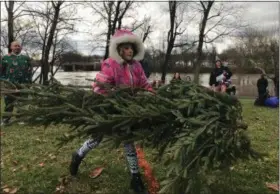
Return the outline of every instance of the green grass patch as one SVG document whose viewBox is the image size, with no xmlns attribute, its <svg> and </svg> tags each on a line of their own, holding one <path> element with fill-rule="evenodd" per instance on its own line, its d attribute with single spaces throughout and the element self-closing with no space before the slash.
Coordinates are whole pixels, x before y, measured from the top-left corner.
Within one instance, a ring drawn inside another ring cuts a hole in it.
<svg viewBox="0 0 280 194">
<path fill-rule="evenodd" d="M 56 138 L 60 137 L 69 130 L 66 126 L 54 126 L 49 128 L 15 125 L 1 128 L 1 186 L 6 185 L 10 188 L 17 188 L 19 193 L 28 194 L 44 193 L 47 194 L 54 193 L 59 184 L 63 184 L 65 193 L 74 194 L 81 193 L 85 194 L 100 193 L 124 194 L 130 193 L 129 188 L 130 177 L 123 152 L 123 148 L 112 150 L 101 147 L 93 150 L 89 153 L 81 165 L 78 178 L 73 178 L 69 176 L 68 168 L 71 158 L 71 153 L 81 146 L 84 140 L 76 140 L 59 149 L 56 146 L 57 142 Z M 265 187 L 265 182 L 278 182 L 278 122 L 279 116 L 278 109 L 272 109 L 253 106 L 253 100 L 246 99 L 242 100 L 243 106 L 244 119 L 249 125 L 248 132 L 252 140 L 253 147 L 258 151 L 268 153 L 268 157 L 263 161 L 248 161 L 244 163 L 240 163 L 233 167 L 230 177 L 221 174 L 220 181 L 213 188 L 215 194 L 267 194 L 274 193 Z M 153 155 L 151 150 L 145 149 L 148 160 L 154 168 L 157 179 L 162 180 L 166 172 L 164 166 L 153 162 Z M 89 178 L 89 174 L 95 168 L 103 165 L 105 168 L 100 177 L 93 179 Z"/>
</svg>

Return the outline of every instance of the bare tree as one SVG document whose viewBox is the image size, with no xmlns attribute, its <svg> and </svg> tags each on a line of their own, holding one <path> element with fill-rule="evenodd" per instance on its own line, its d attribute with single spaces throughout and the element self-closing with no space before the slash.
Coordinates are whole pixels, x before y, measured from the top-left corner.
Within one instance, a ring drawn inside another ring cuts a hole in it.
<svg viewBox="0 0 280 194">
<path fill-rule="evenodd" d="M 164 84 L 165 80 L 166 74 L 167 72 L 167 68 L 171 54 L 177 36 L 183 34 L 185 30 L 180 30 L 179 27 L 182 22 L 183 22 L 183 18 L 178 17 L 178 7 L 180 4 L 179 2 L 175 1 L 170 1 L 168 2 L 169 8 L 170 24 L 170 28 L 168 32 L 167 43 L 167 49 L 166 51 L 164 63 L 162 65 L 162 74 L 161 79 Z"/>
<path fill-rule="evenodd" d="M 194 81 L 195 83 L 199 83 L 199 73 L 201 64 L 203 43 L 204 43 L 204 37 L 206 36 L 205 31 L 206 26 L 207 22 L 207 20 L 209 20 L 209 15 L 212 5 L 213 7 L 214 1 L 210 1 L 206 2 L 200 1 L 200 3 L 203 9 L 203 16 L 200 25 L 199 33 L 199 37 L 197 51 L 197 58 L 195 66 L 194 77 Z M 210 17 L 210 18 L 212 17 L 213 19 L 213 16 Z"/>
<path fill-rule="evenodd" d="M 274 83 L 276 96 L 279 96 L 279 49 L 278 30 L 268 29 L 265 30 L 252 28 L 248 28 L 238 35 L 239 42 L 236 47 L 240 54 L 240 57 L 243 58 L 243 66 L 248 65 L 246 66 L 253 67 L 259 69 L 262 73 L 267 74 L 267 72 L 273 70 L 274 77 L 267 76 L 272 79 Z"/>
<path fill-rule="evenodd" d="M 32 56 L 33 53 L 34 55 L 34 51 L 27 49 L 26 48 L 35 37 L 37 37 L 36 30 L 35 30 L 33 25 L 32 22 L 28 21 L 20 20 L 18 19 L 14 21 L 13 28 L 14 35 L 13 36 L 14 40 L 18 40 L 21 44 L 24 50 L 28 56 Z M 1 47 L 5 48 L 9 47 L 8 30 L 6 25 L 1 25 Z"/>
<path fill-rule="evenodd" d="M 57 3 L 53 2 L 51 2 L 54 13 L 54 17 L 53 17 L 50 29 L 49 35 L 47 39 L 46 48 L 45 46 L 45 51 L 42 57 L 42 67 L 43 83 L 45 86 L 48 82 L 49 64 L 49 56 L 52 44 L 53 44 L 53 41 L 59 18 L 61 7 L 63 3 L 63 1 L 58 1 Z"/>
<path fill-rule="evenodd" d="M 36 31 L 38 35 L 35 39 L 29 43 L 34 47 L 37 47 L 40 52 L 41 50 L 41 64 L 40 83 L 48 84 L 50 68 L 53 69 L 56 53 L 56 44 L 66 36 L 71 33 L 75 32 L 74 25 L 80 18 L 75 17 L 76 12 L 76 8 L 72 5 L 63 1 L 54 2 L 50 2 L 40 3 L 40 6 L 28 6 L 25 10 L 28 14 L 33 20 Z M 49 58 L 52 57 L 52 59 Z"/>
<path fill-rule="evenodd" d="M 99 26 L 101 23 L 106 24 L 107 28 L 106 33 L 99 34 L 101 35 L 105 35 L 106 37 L 106 42 L 104 59 L 108 58 L 109 52 L 109 44 L 111 37 L 114 33 L 116 29 L 120 29 L 123 25 L 123 20 L 127 14 L 129 10 L 133 8 L 132 5 L 135 4 L 133 1 L 107 1 L 103 2 L 90 2 L 89 4 L 93 10 L 95 14 L 99 14 L 99 18 L 96 22 Z"/>
<path fill-rule="evenodd" d="M 0 47 L 1 46 L 1 55 L 4 55 L 5 54 L 4 49 L 2 49 L 3 48 L 7 48 L 9 47 L 8 44 L 9 46 L 8 39 L 8 30 L 6 24 L 5 26 L 1 24 L 1 43 Z M 9 51 L 8 48 L 7 50 Z"/>
<path fill-rule="evenodd" d="M 62 56 L 64 53 L 73 52 L 77 52 L 71 44 L 69 39 L 65 38 L 64 38 L 60 40 L 58 38 L 58 33 L 57 31 L 54 41 L 54 43 L 52 51 L 52 59 L 50 62 L 51 72 L 50 70 L 51 76 L 52 77 L 54 77 L 57 71 L 58 71 L 62 64 L 62 59 L 61 61 Z M 56 69 L 53 68 L 56 66 Z"/>
<path fill-rule="evenodd" d="M 24 1 L 22 2 L 15 3 L 15 1 L 5 1 L 5 6 L 7 13 L 7 18 L 6 18 L 0 21 L 3 22 L 7 22 L 8 29 L 7 30 L 7 35 L 8 41 L 6 44 L 9 53 L 11 52 L 10 47 L 11 41 L 12 43 L 15 39 L 14 28 L 14 24 L 15 20 L 21 16 L 22 16 L 22 11 L 20 11 L 20 9 L 25 2 Z M 18 4 L 17 6 L 16 8 L 16 4 Z"/>
<path fill-rule="evenodd" d="M 194 82 L 199 84 L 199 77 L 200 69 L 202 61 L 202 57 L 203 47 L 208 44 L 212 44 L 217 41 L 227 36 L 231 35 L 235 32 L 246 26 L 242 19 L 242 14 L 244 10 L 243 6 L 236 3 L 226 3 L 211 1 L 198 1 L 200 2 L 191 3 L 193 12 L 198 13 L 199 21 L 199 25 L 198 38 L 191 41 L 187 41 L 183 43 L 177 44 L 176 47 L 185 46 L 191 47 L 197 46 L 196 51 L 197 53 L 194 66 Z"/>
<path fill-rule="evenodd" d="M 152 27 L 151 21 L 151 17 L 144 16 L 143 20 L 138 22 L 135 22 L 132 26 L 132 31 L 139 31 L 139 35 L 140 33 L 142 38 L 143 43 L 145 42 L 148 37 L 149 39 L 149 35 L 153 32 Z"/>
<path fill-rule="evenodd" d="M 8 13 L 8 50 L 9 54 L 11 52 L 10 48 L 11 42 L 15 41 L 14 40 L 13 28 L 14 18 L 14 1 L 12 1 L 6 2 L 5 0 L 5 6 Z"/>
</svg>

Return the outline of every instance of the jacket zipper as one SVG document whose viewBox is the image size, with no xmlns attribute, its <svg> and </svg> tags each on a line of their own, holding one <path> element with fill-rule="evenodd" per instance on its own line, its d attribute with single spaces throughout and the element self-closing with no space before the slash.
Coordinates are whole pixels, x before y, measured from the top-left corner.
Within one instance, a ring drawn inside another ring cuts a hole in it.
<svg viewBox="0 0 280 194">
<path fill-rule="evenodd" d="M 132 66 L 127 63 L 126 66 L 126 71 L 128 71 L 129 75 L 129 77 L 130 83 L 133 88 L 134 85 L 133 78 L 132 74 L 131 69 L 130 67 Z"/>
<path fill-rule="evenodd" d="M 130 82 L 133 88 L 134 85 L 133 78 L 133 76 L 131 70 L 131 66 L 130 65 L 128 66 L 130 77 Z"/>
</svg>

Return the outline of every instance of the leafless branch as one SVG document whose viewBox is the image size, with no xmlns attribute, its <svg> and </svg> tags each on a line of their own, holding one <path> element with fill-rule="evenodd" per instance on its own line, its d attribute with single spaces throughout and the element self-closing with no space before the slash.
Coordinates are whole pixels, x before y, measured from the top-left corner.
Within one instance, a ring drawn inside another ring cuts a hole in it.
<svg viewBox="0 0 280 194">
<path fill-rule="evenodd" d="M 220 15 L 220 13 L 218 13 L 218 14 L 210 16 L 207 20 L 210 20 L 216 17 L 219 17 Z"/>
<path fill-rule="evenodd" d="M 203 1 L 199 1 L 204 11 L 205 9 L 206 11 L 206 8 Z"/>
<path fill-rule="evenodd" d="M 95 7 L 96 4 L 92 5 L 94 4 L 90 4 L 92 9 L 93 9 L 95 13 L 99 14 L 99 16 L 102 16 L 100 17 L 104 19 L 102 20 L 107 20 L 108 19 L 106 15 L 102 14 L 104 13 L 103 10 L 99 7 Z M 105 0 L 103 3 L 104 7 L 105 7 L 105 11 L 108 15 L 107 11 L 108 12 L 107 8 L 106 10 L 107 6 Z"/>
<path fill-rule="evenodd" d="M 206 41 L 203 42 L 206 43 L 211 43 L 220 38 L 224 36 L 228 35 L 233 31 L 235 30 L 233 29 L 228 31 L 226 30 L 225 30 L 221 33 L 219 34 L 215 37 L 210 40 Z M 204 37 L 209 38 L 207 36 Z"/>
<path fill-rule="evenodd" d="M 4 1 L 7 12 L 9 10 L 9 6 L 7 4 L 8 1 Z"/>
<path fill-rule="evenodd" d="M 14 10 L 14 12 L 15 14 L 18 10 L 26 1 L 22 1 L 20 5 Z"/>
<path fill-rule="evenodd" d="M 189 46 L 193 46 L 191 47 L 195 46 L 198 41 L 197 39 L 196 41 L 190 42 L 192 43 L 188 42 L 180 44 L 175 44 L 174 47 L 180 47 Z"/>
</svg>

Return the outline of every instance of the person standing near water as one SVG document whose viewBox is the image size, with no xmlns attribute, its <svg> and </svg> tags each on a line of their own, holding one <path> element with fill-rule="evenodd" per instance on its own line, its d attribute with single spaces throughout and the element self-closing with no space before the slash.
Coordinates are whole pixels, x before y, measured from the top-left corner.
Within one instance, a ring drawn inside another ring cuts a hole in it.
<svg viewBox="0 0 280 194">
<path fill-rule="evenodd" d="M 20 54 L 22 49 L 21 44 L 17 41 L 13 41 L 15 42 L 12 42 L 10 47 L 12 52 L 2 58 L 0 66 L 0 78 L 15 84 L 25 84 L 32 83 L 32 68 L 31 64 L 30 59 L 28 56 Z M 8 96 L 4 96 L 5 102 L 5 112 L 12 112 L 14 108 L 13 103 L 15 102 L 15 98 Z M 3 117 L 3 122 L 0 124 L 8 124 L 11 117 Z"/>
<path fill-rule="evenodd" d="M 145 74 L 148 79 L 150 76 L 150 74 L 148 60 L 144 58 L 144 59 L 140 61 L 140 65 L 141 64 Z"/>
<path fill-rule="evenodd" d="M 258 96 L 258 103 L 256 104 L 263 105 L 264 105 L 264 103 L 266 99 L 268 96 L 267 88 L 268 86 L 268 81 L 265 76 L 265 74 L 261 74 L 261 76 L 258 80 L 257 82 Z"/>
<path fill-rule="evenodd" d="M 214 91 L 226 92 L 226 90 L 230 83 L 230 79 L 232 75 L 232 73 L 228 67 L 223 65 L 222 64 L 220 60 L 217 60 L 215 65 L 215 69 L 212 71 L 210 75 L 209 84 Z"/>
<path fill-rule="evenodd" d="M 175 74 L 174 72 L 174 75 L 172 79 L 172 81 L 177 80 L 181 80 L 181 78 L 180 73 L 176 72 Z"/>
</svg>

